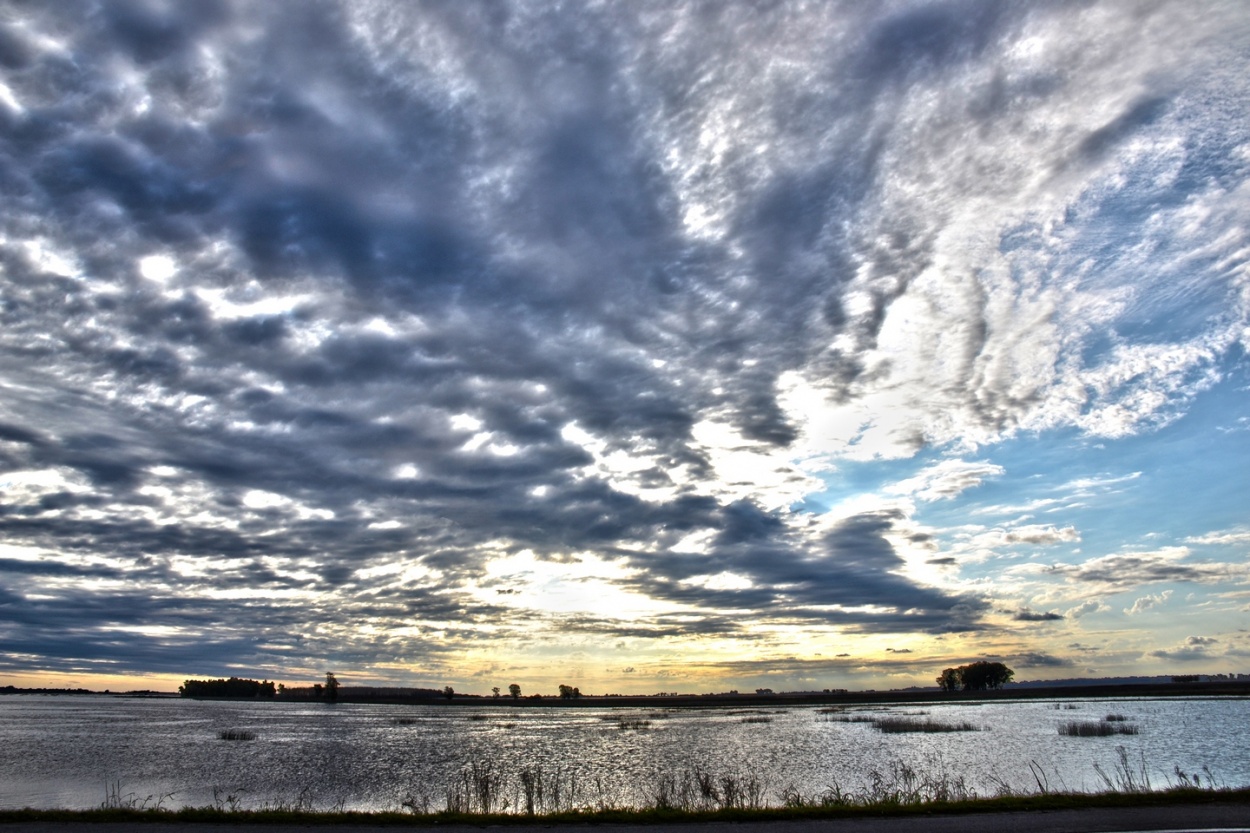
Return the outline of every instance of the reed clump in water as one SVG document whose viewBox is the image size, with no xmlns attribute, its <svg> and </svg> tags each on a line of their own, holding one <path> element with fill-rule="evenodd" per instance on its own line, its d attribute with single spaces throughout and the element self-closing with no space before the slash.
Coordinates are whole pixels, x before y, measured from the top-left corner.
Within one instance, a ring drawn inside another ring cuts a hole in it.
<svg viewBox="0 0 1250 833">
<path fill-rule="evenodd" d="M 1139 734 L 1139 728 L 1132 724 L 1104 720 L 1102 721 L 1070 721 L 1060 724 L 1058 730 L 1060 735 L 1076 737 L 1103 737 L 1115 735 L 1134 735 Z"/>
<path fill-rule="evenodd" d="M 841 714 L 831 711 L 821 710 L 817 716 L 818 721 L 823 722 L 854 723 L 874 723 L 877 718 L 866 715 L 849 715 Z"/>
<path fill-rule="evenodd" d="M 872 721 L 873 727 L 885 733 L 939 733 L 952 732 L 979 731 L 978 727 L 966 721 L 954 722 L 943 722 L 930 719 L 918 720 L 913 718 L 901 716 L 890 716 Z"/>
<path fill-rule="evenodd" d="M 242 741 L 250 741 L 256 739 L 256 734 L 250 731 L 237 729 L 219 730 L 218 735 L 219 740 Z"/>
</svg>

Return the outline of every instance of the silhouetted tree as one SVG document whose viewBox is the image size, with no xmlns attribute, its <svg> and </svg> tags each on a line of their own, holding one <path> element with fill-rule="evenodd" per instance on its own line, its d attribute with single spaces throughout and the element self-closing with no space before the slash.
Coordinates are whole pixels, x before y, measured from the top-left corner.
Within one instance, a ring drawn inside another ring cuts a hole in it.
<svg viewBox="0 0 1250 833">
<path fill-rule="evenodd" d="M 521 687 L 517 684 L 514 683 L 509 685 L 508 689 L 510 694 L 513 699 L 519 699 L 521 692 Z"/>
<path fill-rule="evenodd" d="M 960 671 L 955 668 L 946 668 L 937 679 L 937 683 L 942 690 L 948 692 L 954 692 L 958 690 L 961 684 Z"/>
<path fill-rule="evenodd" d="M 967 665 L 945 669 L 937 679 L 938 685 L 947 691 L 955 691 L 958 687 L 965 691 L 974 691 L 990 689 L 998 689 L 1013 679 L 1014 671 L 1000 662 L 979 661 Z"/>
<path fill-rule="evenodd" d="M 228 679 L 204 680 L 186 680 L 179 690 L 180 696 L 195 698 L 273 698 L 276 693 L 275 684 L 269 681 L 260 681 L 232 677 Z"/>
<path fill-rule="evenodd" d="M 964 691 L 992 689 L 999 689 L 1014 677 L 1014 671 L 999 662 L 980 661 L 960 667 L 960 677 Z"/>
<path fill-rule="evenodd" d="M 326 681 L 324 689 L 325 699 L 329 702 L 336 702 L 338 697 L 338 693 L 340 685 L 333 673 L 326 672 Z"/>
<path fill-rule="evenodd" d="M 454 690 L 452 686 L 445 686 L 443 690 L 443 696 L 448 700 L 452 700 L 454 696 Z"/>
<path fill-rule="evenodd" d="M 562 684 L 558 686 L 560 699 L 576 699 L 580 697 L 580 690 L 577 688 Z"/>
<path fill-rule="evenodd" d="M 500 688 L 496 686 L 491 689 L 493 693 L 493 698 L 497 699 L 501 696 L 501 692 Z"/>
</svg>

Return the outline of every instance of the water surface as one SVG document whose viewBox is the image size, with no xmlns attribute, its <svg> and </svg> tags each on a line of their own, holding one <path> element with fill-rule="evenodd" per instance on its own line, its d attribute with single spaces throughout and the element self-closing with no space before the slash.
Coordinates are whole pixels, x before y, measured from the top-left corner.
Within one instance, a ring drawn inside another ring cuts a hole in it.
<svg viewBox="0 0 1250 833">
<path fill-rule="evenodd" d="M 1157 788 L 1176 780 L 1175 769 L 1203 775 L 1206 766 L 1224 786 L 1250 786 L 1250 700 L 1231 698 L 1031 701 L 850 707 L 832 715 L 812 706 L 733 708 L 521 708 L 490 702 L 468 707 L 268 702 L 227 702 L 82 696 L 9 695 L 0 698 L 0 807 L 97 808 L 110 796 L 163 802 L 163 807 L 199 806 L 231 800 L 248 807 L 301 802 L 322 809 L 397 810 L 406 799 L 423 796 L 440 810 L 448 786 L 471 764 L 511 774 L 533 767 L 577 783 L 587 802 L 604 795 L 619 804 L 647 805 L 661 779 L 698 768 L 716 775 L 758 778 L 768 803 L 777 804 L 784 788 L 815 796 L 834 785 L 844 790 L 862 789 L 877 775 L 897 774 L 901 768 L 964 782 L 983 796 L 1009 789 L 1036 791 L 1038 775 L 1052 789 L 1096 790 L 1105 788 L 1097 769 L 1114 776 L 1125 758 Z M 867 723 L 840 720 L 890 715 L 976 725 L 980 731 L 933 734 L 884 734 Z M 1070 720 L 1098 720 L 1109 714 L 1123 715 L 1140 733 L 1098 738 L 1062 736 L 1057 727 Z M 226 729 L 255 733 L 254 741 L 220 740 Z"/>
</svg>

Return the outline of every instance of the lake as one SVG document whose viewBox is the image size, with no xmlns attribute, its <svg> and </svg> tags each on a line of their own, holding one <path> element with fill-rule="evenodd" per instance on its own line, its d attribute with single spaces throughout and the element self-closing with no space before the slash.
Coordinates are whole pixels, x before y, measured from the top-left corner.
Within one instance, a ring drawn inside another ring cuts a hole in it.
<svg viewBox="0 0 1250 833">
<path fill-rule="evenodd" d="M 111 800 L 141 804 L 150 797 L 168 808 L 217 804 L 251 808 L 293 804 L 320 809 L 396 810 L 407 800 L 439 810 L 468 767 L 497 778 L 511 809 L 520 801 L 520 772 L 541 770 L 549 793 L 558 786 L 578 804 L 649 805 L 659 787 L 694 771 L 758 784 L 765 802 L 776 806 L 787 787 L 811 797 L 835 786 L 845 791 L 863 790 L 879 779 L 918 777 L 957 780 L 984 796 L 1010 789 L 1036 792 L 1039 778 L 1052 789 L 1105 790 L 1099 770 L 1114 778 L 1127 762 L 1136 778 L 1146 774 L 1155 788 L 1176 782 L 1175 768 L 1207 780 L 1206 766 L 1222 787 L 1250 786 L 1250 699 L 1225 698 L 1004 701 L 856 706 L 832 709 L 809 706 L 730 708 L 523 708 L 485 701 L 480 707 L 209 701 L 82 696 L 9 695 L 0 698 L 0 807 L 87 809 Z M 892 717 L 973 726 L 977 731 L 892 734 L 869 721 Z M 1058 729 L 1069 722 L 1102 723 L 1108 715 L 1124 718 L 1105 725 L 1134 727 L 1137 733 L 1097 737 L 1065 736 Z M 221 740 L 231 730 L 253 739 Z"/>
</svg>

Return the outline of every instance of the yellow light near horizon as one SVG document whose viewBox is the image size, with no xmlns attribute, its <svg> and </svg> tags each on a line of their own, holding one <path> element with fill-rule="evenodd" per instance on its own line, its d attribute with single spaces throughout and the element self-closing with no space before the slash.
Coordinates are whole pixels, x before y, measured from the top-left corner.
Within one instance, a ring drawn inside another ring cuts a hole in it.
<svg viewBox="0 0 1250 833">
<path fill-rule="evenodd" d="M 124 674 L 44 671 L 40 672 L 19 672 L 0 678 L 0 685 L 11 685 L 20 688 L 84 689 L 100 692 L 108 691 L 113 693 L 148 690 L 166 693 L 177 693 L 178 688 L 187 678 L 194 678 L 198 675 L 188 674 L 179 676 L 167 674 Z"/>
</svg>

